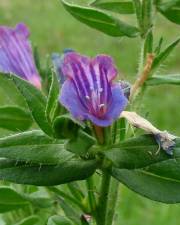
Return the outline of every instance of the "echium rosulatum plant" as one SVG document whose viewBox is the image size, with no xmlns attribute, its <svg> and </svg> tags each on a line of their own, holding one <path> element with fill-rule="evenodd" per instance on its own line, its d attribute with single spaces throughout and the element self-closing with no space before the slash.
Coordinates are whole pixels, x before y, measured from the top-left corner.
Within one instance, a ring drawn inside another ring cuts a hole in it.
<svg viewBox="0 0 180 225">
<path fill-rule="evenodd" d="M 0 194 L 6 203 L 4 209 L 2 204 L 2 212 L 21 209 L 20 215 L 13 212 L 9 219 L 12 225 L 18 219 L 24 221 L 39 221 L 43 224 L 78 224 L 93 224 L 102 225 L 121 224 L 121 221 L 115 220 L 114 214 L 119 212 L 115 209 L 120 182 L 139 194 L 153 200 L 166 203 L 180 203 L 180 167 L 179 163 L 180 147 L 179 138 L 165 131 L 160 130 L 152 125 L 147 119 L 140 116 L 141 112 L 134 112 L 148 86 L 164 84 L 180 84 L 180 75 L 156 75 L 157 70 L 179 42 L 179 38 L 162 51 L 162 37 L 158 45 L 154 48 L 153 34 L 155 14 L 160 13 L 174 23 L 180 24 L 177 10 L 180 1 L 165 1 L 137 0 L 125 2 L 121 1 L 94 1 L 84 6 L 71 4 L 63 0 L 64 7 L 78 20 L 111 36 L 117 37 L 126 36 L 130 38 L 140 37 L 141 43 L 141 51 L 138 69 L 138 77 L 132 85 L 127 81 L 121 79 L 112 57 L 102 54 L 92 57 L 85 56 L 71 49 L 65 49 L 63 54 L 53 52 L 51 66 L 44 68 L 38 56 L 37 49 L 33 52 L 29 39 L 29 31 L 25 24 L 19 23 L 15 28 L 0 26 L 0 68 L 3 90 L 10 87 L 24 99 L 26 104 L 4 106 L 0 107 L 0 127 L 16 132 L 0 139 L 0 179 L 6 181 L 24 185 L 11 187 L 7 186 L 0 187 Z M 137 25 L 130 25 L 120 19 L 121 14 L 134 14 L 137 19 Z M 43 218 L 37 215 L 42 215 L 41 208 L 50 208 Z M 139 135 L 134 130 L 142 129 L 145 134 Z M 44 196 L 39 196 L 39 190 L 43 190 Z M 10 201 L 8 196 L 13 196 Z"/>
</svg>

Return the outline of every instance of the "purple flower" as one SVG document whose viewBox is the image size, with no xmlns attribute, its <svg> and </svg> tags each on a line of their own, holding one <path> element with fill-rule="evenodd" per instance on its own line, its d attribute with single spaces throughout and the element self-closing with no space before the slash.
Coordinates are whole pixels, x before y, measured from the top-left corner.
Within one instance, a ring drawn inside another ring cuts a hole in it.
<svg viewBox="0 0 180 225">
<path fill-rule="evenodd" d="M 63 63 L 61 68 L 62 72 L 67 78 L 63 85 L 61 90 L 60 101 L 70 112 L 74 118 L 81 120 L 91 120 L 93 124 L 104 127 L 111 125 L 114 120 L 117 119 L 126 106 L 128 101 L 124 94 L 120 84 L 113 82 L 117 74 L 117 71 L 114 65 L 111 57 L 104 55 L 99 55 L 91 59 L 87 57 L 79 55 L 78 53 L 72 52 L 65 55 Z"/>
<path fill-rule="evenodd" d="M 4 26 L 0 26 L 0 72 L 7 73 L 12 73 L 17 75 L 27 80 L 32 83 L 35 87 L 41 88 L 40 76 L 39 75 L 36 68 L 33 57 L 31 46 L 28 39 L 29 35 L 29 31 L 25 24 L 20 23 L 18 24 L 17 24 L 15 28 L 8 27 Z"/>
</svg>

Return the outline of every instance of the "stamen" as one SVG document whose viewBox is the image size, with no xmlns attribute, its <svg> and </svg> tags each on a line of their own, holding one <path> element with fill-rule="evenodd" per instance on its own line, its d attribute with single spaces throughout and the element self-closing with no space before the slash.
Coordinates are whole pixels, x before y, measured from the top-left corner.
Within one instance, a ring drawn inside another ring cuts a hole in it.
<svg viewBox="0 0 180 225">
<path fill-rule="evenodd" d="M 103 88 L 100 88 L 98 89 L 99 93 L 103 92 Z"/>
<path fill-rule="evenodd" d="M 85 97 L 88 101 L 90 98 L 87 94 Z"/>
<path fill-rule="evenodd" d="M 100 103 L 99 108 L 103 108 L 105 105 L 106 104 L 101 104 Z"/>
</svg>

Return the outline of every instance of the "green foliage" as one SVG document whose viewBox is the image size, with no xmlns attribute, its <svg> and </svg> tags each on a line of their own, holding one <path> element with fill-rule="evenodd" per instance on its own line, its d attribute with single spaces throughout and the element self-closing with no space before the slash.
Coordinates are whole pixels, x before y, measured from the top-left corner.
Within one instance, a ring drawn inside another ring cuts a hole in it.
<svg viewBox="0 0 180 225">
<path fill-rule="evenodd" d="M 58 94 L 59 89 L 56 77 L 52 77 L 50 91 L 47 98 L 40 93 L 43 97 L 39 97 L 35 90 L 31 90 L 27 88 L 29 92 L 24 94 L 25 90 L 21 91 L 23 83 L 19 89 L 25 98 L 31 111 L 35 112 L 33 115 L 34 119 L 41 129 L 47 134 L 52 137 L 61 138 L 70 138 L 70 140 L 59 140 L 46 136 L 42 131 L 35 131 L 23 133 L 20 135 L 0 139 L 0 157 L 6 157 L 9 159 L 0 159 L 0 178 L 6 180 L 6 178 L 14 182 L 21 183 L 29 183 L 37 185 L 52 185 L 86 178 L 95 171 L 97 167 L 101 165 L 101 161 L 89 160 L 89 150 L 96 142 L 87 129 L 74 121 L 64 120 L 63 116 L 56 118 L 58 111 Z M 112 174 L 119 180 L 127 185 L 133 190 L 151 199 L 171 203 L 179 200 L 178 195 L 179 182 L 178 153 L 179 143 L 177 143 L 173 157 L 167 155 L 162 150 L 158 151 L 158 147 L 154 140 L 143 136 L 134 141 L 131 139 L 117 145 L 114 145 L 112 149 L 106 152 L 105 165 L 107 157 L 113 165 Z M 109 13 L 113 12 L 120 14 L 133 13 L 130 1 L 115 2 L 106 3 L 103 1 L 97 1 L 95 8 L 83 7 L 79 11 L 79 6 L 75 7 L 71 12 L 74 16 L 88 25 L 99 30 L 103 29 L 103 32 L 112 36 L 133 36 L 131 32 L 127 29 L 127 24 L 119 24 L 117 19 Z M 100 48 L 97 44 L 99 40 L 106 40 L 104 36 L 96 36 L 96 33 L 87 33 L 85 40 L 81 39 L 77 48 L 84 51 L 84 47 L 90 40 L 92 44 L 85 49 L 91 55 L 93 51 L 93 41 L 95 43 L 95 47 L 104 52 L 115 52 L 118 63 L 122 61 L 117 54 L 117 46 L 119 42 L 115 42 L 114 48 L 108 41 L 108 49 L 102 41 Z M 73 212 L 61 198 L 57 205 L 62 205 L 65 213 L 73 222 L 60 216 L 62 212 L 53 209 L 49 214 L 57 214 L 49 219 L 52 224 L 80 224 L 80 213 L 73 214 Z M 47 30 L 46 34 L 38 35 L 38 38 L 42 36 L 45 42 L 47 32 L 51 34 L 50 38 L 47 38 L 47 48 L 53 49 L 59 40 L 59 34 L 52 35 L 57 20 L 57 28 L 62 20 L 64 25 L 65 18 L 58 17 L 58 12 L 53 11 L 52 16 L 54 22 L 49 22 L 51 18 L 47 17 L 50 27 L 45 19 L 42 23 Z M 140 23 L 138 28 L 147 27 L 146 42 L 144 58 L 148 52 L 152 52 L 153 42 L 153 35 L 150 24 L 142 20 L 143 14 L 142 10 L 145 6 L 140 4 L 139 13 Z M 169 84 L 179 84 L 179 79 L 178 75 L 161 76 L 153 76 L 148 79 L 146 85 Z M 2 100 L 6 105 L 6 99 L 14 100 L 12 105 L 17 105 L 22 102 L 22 110 L 26 113 L 23 101 L 15 87 L 11 89 L 12 83 L 9 79 L 7 89 L 11 91 L 2 94 L 8 97 Z M 178 23 L 178 9 L 162 6 L 162 1 L 157 1 L 160 12 Z M 63 31 L 66 37 L 65 41 L 61 39 L 62 46 L 76 42 L 72 33 L 72 28 L 75 24 L 69 19 L 70 28 L 67 26 Z M 29 204 L 33 203 L 37 207 L 47 207 L 51 205 L 48 200 L 29 198 L 26 194 L 25 197 Z M 163 63 L 169 50 L 162 55 L 161 46 L 162 42 L 160 42 L 156 54 L 156 63 L 158 62 L 156 69 Z M 135 68 L 131 71 L 130 65 L 132 61 L 129 57 L 128 60 L 123 60 L 122 71 L 127 73 L 127 71 L 134 74 Z M 125 50 L 128 56 L 136 59 L 133 54 L 128 53 L 138 45 L 134 41 L 132 46 L 128 41 Z M 46 7 L 49 13 L 53 7 L 50 2 L 43 5 L 43 10 L 41 5 L 40 10 L 42 17 Z M 18 224 L 31 224 L 36 223 L 36 219 L 26 218 Z M 29 98 L 36 99 L 36 105 L 32 106 L 27 99 L 30 92 Z M 93 11 L 84 11 L 84 8 L 94 10 L 96 15 L 90 18 L 89 13 Z M 139 197 L 134 197 L 131 202 L 134 200 L 134 208 L 133 212 L 136 216 L 137 206 L 135 199 Z M 6 79 L 3 78 L 1 84 L 0 91 L 4 92 L 2 86 L 6 86 Z M 82 34 L 84 28 L 76 27 L 76 34 Z M 117 124 L 117 130 L 126 128 L 122 120 L 122 124 Z M 126 132 L 120 132 L 120 141 L 126 138 Z M 122 208 L 122 217 L 128 215 L 128 219 L 133 210 L 124 213 Z M 120 42 L 121 52 L 124 58 L 123 48 L 126 44 L 126 39 L 122 46 Z M 175 117 L 169 124 L 174 130 L 173 124 L 177 121 Z M 146 200 L 142 199 L 141 206 L 146 209 Z M 134 215 L 132 223 L 140 223 Z M 162 220 L 158 217 L 155 223 L 161 224 Z M 119 132 L 114 140 L 119 142 Z M 152 209 L 149 205 L 148 216 L 151 217 L 150 212 Z M 22 4 L 19 0 L 20 3 L 17 8 L 22 10 Z M 17 20 L 22 17 L 18 13 L 16 16 Z M 115 23 L 114 34 L 111 30 Z M 52 41 L 54 37 L 58 37 L 57 41 Z M 171 103 L 176 100 L 169 97 Z M 35 8 L 41 3 L 37 1 Z M 104 17 L 107 24 L 103 24 Z M 41 32 L 38 25 L 37 32 Z M 55 132 L 51 128 L 53 123 Z M 76 155 L 83 155 L 82 159 Z M 69 129 L 72 135 L 67 134 Z M 134 0 L 135 3 L 141 2 L 137 0 Z M 56 137 L 53 133 L 60 134 Z M 51 43 L 48 42 L 51 37 L 52 39 Z M 121 223 L 127 223 L 127 219 Z M 119 224 L 118 218 L 115 223 Z M 34 20 L 35 15 L 30 19 Z M 46 126 L 42 126 L 45 121 Z M 128 199 L 129 194 L 125 195 Z M 168 115 L 169 109 L 166 109 Z M 168 2 L 176 2 L 174 1 L 165 1 Z M 90 191 L 94 190 L 93 186 Z M 173 216 L 174 210 L 171 211 Z M 59 14 L 63 15 L 63 11 Z M 148 15 L 144 15 L 146 19 Z"/>
<path fill-rule="evenodd" d="M 65 201 L 64 200 L 60 198 L 59 200 L 60 202 L 61 207 L 63 210 L 67 218 L 71 220 L 72 221 L 74 225 L 78 225 L 81 224 L 80 215 L 81 214 Z"/>
<path fill-rule="evenodd" d="M 51 164 L 57 164 L 65 162 L 69 159 L 72 159 L 73 155 L 64 149 L 64 144 L 63 142 L 58 140 L 52 139 L 44 134 L 42 131 L 34 130 L 35 131 L 31 131 L 17 134 L 2 138 L 0 138 L 0 157 L 4 157 L 10 159 L 20 161 L 24 161 L 28 163 Z"/>
<path fill-rule="evenodd" d="M 47 225 L 72 225 L 71 221 L 66 218 L 62 216 L 56 215 L 53 216 L 48 219 L 48 221 Z"/>
<path fill-rule="evenodd" d="M 159 1 L 158 5 L 157 3 L 157 8 L 162 15 L 166 17 L 166 18 L 172 22 L 177 23 L 175 24 L 180 24 L 180 0 L 176 0 L 170 1 L 170 0 L 168 1 Z"/>
<path fill-rule="evenodd" d="M 95 138 L 94 138 L 85 132 L 81 130 L 78 130 L 77 136 L 74 138 L 68 141 L 66 145 L 66 149 L 78 155 L 82 155 L 86 154 L 92 145 L 96 143 L 96 142 Z"/>
<path fill-rule="evenodd" d="M 3 128 L 13 131 L 24 131 L 28 129 L 32 124 L 32 120 L 31 116 L 28 112 L 21 108 L 14 106 L 2 106 L 4 107 L 0 107 L 0 127 Z"/>
<path fill-rule="evenodd" d="M 63 114 L 65 115 L 59 116 L 57 117 L 54 122 L 53 127 L 55 134 L 56 137 L 62 139 L 70 138 L 71 139 L 76 137 L 79 128 L 83 128 L 83 124 L 82 124 L 75 120 L 69 115 L 67 114 Z"/>
<path fill-rule="evenodd" d="M 28 82 L 14 75 L 10 76 L 14 82 L 16 86 L 24 97 L 26 102 L 33 117 L 35 121 L 43 131 L 47 134 L 51 136 L 52 134 L 52 128 L 47 119 L 45 112 L 46 112 L 47 98 L 36 88 Z"/>
<path fill-rule="evenodd" d="M 26 218 L 25 218 L 16 224 L 14 225 L 38 225 L 40 220 L 38 216 L 30 216 Z"/>
<path fill-rule="evenodd" d="M 125 36 L 132 37 L 136 37 L 139 33 L 138 29 L 137 28 L 126 23 L 114 17 L 103 11 L 94 8 L 88 7 L 84 7 L 71 4 L 63 0 L 61 0 L 63 5 L 69 13 L 81 22 L 91 27 L 99 30 L 111 36 L 118 37 Z"/>
<path fill-rule="evenodd" d="M 180 39 L 179 37 L 178 39 L 169 45 L 155 57 L 155 58 L 152 65 L 152 71 L 156 70 L 165 60 L 170 54 L 179 43 Z"/>
<path fill-rule="evenodd" d="M 114 177 L 126 185 L 131 189 L 136 192 L 153 200 L 168 203 L 175 203 L 180 202 L 179 194 L 180 182 L 180 176 L 179 178 L 180 170 L 179 162 L 180 148 L 180 143 L 179 139 L 176 139 L 176 145 L 174 149 L 174 153 L 172 157 L 165 154 L 160 148 L 152 137 L 147 135 L 136 138 L 130 139 L 116 146 L 110 151 L 105 153 L 108 158 L 112 161 L 113 167 L 111 173 Z"/>
<path fill-rule="evenodd" d="M 51 76 L 51 84 L 48 96 L 46 108 L 46 116 L 51 123 L 55 118 L 57 114 L 57 112 L 59 105 L 59 91 L 60 85 L 57 78 L 56 74 L 52 71 Z"/>
<path fill-rule="evenodd" d="M 22 208 L 28 205 L 29 203 L 22 195 L 18 193 L 14 190 L 10 188 L 4 186 L 3 188 L 1 185 L 0 190 L 0 213 L 9 212 L 7 211 L 15 210 L 21 208 Z"/>
<path fill-rule="evenodd" d="M 178 75 L 171 74 L 173 75 L 158 75 L 158 76 L 156 75 L 151 77 L 146 81 L 146 85 L 151 86 L 166 84 L 176 85 L 180 85 L 180 75 L 176 74 Z"/>
<path fill-rule="evenodd" d="M 106 1 L 96 1 L 91 4 L 91 5 L 101 9 L 106 10 L 117 13 L 122 14 L 134 14 L 134 9 L 133 2 L 131 1 L 124 1 L 126 2 L 120 1 L 111 1 L 109 0 L 108 2 Z"/>
<path fill-rule="evenodd" d="M 74 159 L 63 163 L 52 165 L 45 165 L 20 162 L 4 159 L 4 161 L 2 158 L 0 168 L 0 179 L 20 184 L 27 184 L 41 186 L 50 186 L 62 184 L 77 180 L 82 180 L 92 175 L 97 167 L 97 160 L 88 160 Z"/>
</svg>

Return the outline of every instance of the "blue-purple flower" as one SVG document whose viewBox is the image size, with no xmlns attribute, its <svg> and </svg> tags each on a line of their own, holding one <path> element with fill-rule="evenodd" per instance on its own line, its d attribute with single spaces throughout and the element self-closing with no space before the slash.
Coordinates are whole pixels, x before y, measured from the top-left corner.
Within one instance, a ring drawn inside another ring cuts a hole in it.
<svg viewBox="0 0 180 225">
<path fill-rule="evenodd" d="M 114 65 L 112 58 L 108 56 L 104 55 L 99 55 L 92 59 L 74 52 L 65 54 L 64 60 L 61 67 L 62 72 L 66 76 L 66 80 L 63 85 L 61 91 L 60 100 L 61 104 L 68 109 L 74 118 L 81 120 L 90 120 L 95 125 L 104 127 L 111 125 L 114 120 L 117 119 L 126 106 L 128 101 L 124 94 L 120 84 L 113 81 L 117 75 L 117 70 Z"/>
<path fill-rule="evenodd" d="M 29 35 L 29 31 L 25 24 L 20 23 L 18 24 L 17 24 L 15 28 L 8 27 L 4 26 L 0 26 L 0 72 L 7 73 L 12 73 L 17 75 L 27 80 L 38 88 L 42 87 L 41 86 L 40 77 L 37 71 L 34 61 L 31 47 L 30 43 L 28 39 Z"/>
</svg>

